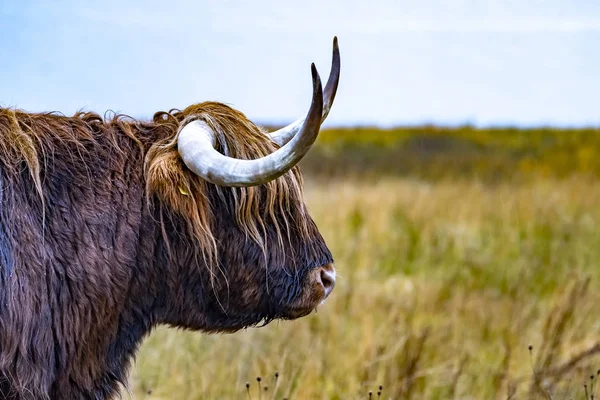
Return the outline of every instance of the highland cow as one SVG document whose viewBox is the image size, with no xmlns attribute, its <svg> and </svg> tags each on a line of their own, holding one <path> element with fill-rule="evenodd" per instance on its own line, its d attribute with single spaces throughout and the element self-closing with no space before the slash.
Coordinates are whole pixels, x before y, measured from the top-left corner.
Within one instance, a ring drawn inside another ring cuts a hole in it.
<svg viewBox="0 0 600 400">
<path fill-rule="evenodd" d="M 332 256 L 302 201 L 301 176 L 296 165 L 311 147 L 335 97 L 341 67 L 335 38 L 332 69 L 324 92 L 313 64 L 313 100 L 307 117 L 271 134 L 260 129 L 241 113 L 225 105 L 211 102 L 191 106 L 182 111 L 157 112 L 151 121 L 140 121 L 121 115 L 104 116 L 82 111 L 71 118 L 55 113 L 32 114 L 0 107 L 0 399 L 105 399 L 117 395 L 119 383 L 126 384 L 129 364 L 142 339 L 159 323 L 206 332 L 230 332 L 276 319 L 294 319 L 308 314 L 328 296 L 336 282 Z"/>
</svg>

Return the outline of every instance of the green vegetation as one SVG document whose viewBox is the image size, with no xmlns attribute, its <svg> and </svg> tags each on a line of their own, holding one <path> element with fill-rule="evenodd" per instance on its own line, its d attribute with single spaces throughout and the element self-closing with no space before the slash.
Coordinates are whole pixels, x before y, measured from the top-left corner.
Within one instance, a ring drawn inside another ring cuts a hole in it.
<svg viewBox="0 0 600 400">
<path fill-rule="evenodd" d="M 318 313 L 292 322 L 275 322 L 266 327 L 227 335 L 212 336 L 160 328 L 144 343 L 132 374 L 132 390 L 136 399 L 357 399 L 377 398 L 380 384 L 383 399 L 467 399 L 590 399 L 595 388 L 600 360 L 600 145 L 600 131 L 443 129 L 430 127 L 379 131 L 372 129 L 333 130 L 324 132 L 317 147 L 304 162 L 307 203 L 334 255 L 340 277 L 335 292 Z"/>
<path fill-rule="evenodd" d="M 393 176 L 408 176 L 431 180 L 450 178 L 473 178 L 489 182 L 508 179 L 530 180 L 541 177 L 564 178 L 576 173 L 591 174 L 596 177 L 600 176 L 600 131 L 593 129 L 562 130 L 547 128 L 521 130 L 509 128 L 475 129 L 471 127 L 443 128 L 433 126 L 382 130 L 371 128 L 339 129 L 325 130 L 319 137 L 318 146 L 309 153 L 303 165 L 308 174 L 323 178 L 346 176 L 366 176 L 370 178 L 378 178 L 384 175 Z"/>
</svg>

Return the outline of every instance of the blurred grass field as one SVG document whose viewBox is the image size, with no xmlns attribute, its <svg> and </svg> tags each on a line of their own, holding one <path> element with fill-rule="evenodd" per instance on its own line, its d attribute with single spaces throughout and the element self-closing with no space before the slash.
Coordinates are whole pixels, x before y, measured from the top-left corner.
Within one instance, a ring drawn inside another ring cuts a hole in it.
<svg viewBox="0 0 600 400">
<path fill-rule="evenodd" d="M 363 399 L 376 398 L 381 384 L 383 399 L 591 399 L 600 370 L 600 131 L 590 129 L 572 130 L 537 129 L 533 130 L 422 127 L 382 130 L 364 128 L 326 130 L 303 164 L 306 201 L 333 253 L 340 276 L 335 291 L 318 313 L 292 322 L 273 322 L 267 327 L 218 336 L 160 328 L 145 341 L 132 371 L 131 390 L 135 399 L 248 399 L 245 383 L 250 382 L 251 399 Z"/>
</svg>

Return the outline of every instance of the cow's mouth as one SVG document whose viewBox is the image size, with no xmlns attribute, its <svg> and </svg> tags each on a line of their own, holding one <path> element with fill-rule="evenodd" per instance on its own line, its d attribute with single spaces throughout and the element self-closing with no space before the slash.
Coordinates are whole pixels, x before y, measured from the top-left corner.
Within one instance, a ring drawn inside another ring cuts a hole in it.
<svg viewBox="0 0 600 400">
<path fill-rule="evenodd" d="M 309 308 L 311 309 L 303 308 L 298 308 L 292 307 L 294 308 L 288 308 L 282 316 L 282 319 L 292 320 L 300 318 L 308 315 L 316 308 Z"/>
<path fill-rule="evenodd" d="M 335 268 L 333 262 L 312 270 L 308 275 L 304 292 L 299 300 L 288 306 L 282 316 L 285 319 L 295 319 L 303 317 L 309 314 L 325 301 L 332 291 L 335 285 L 336 277 Z"/>
</svg>

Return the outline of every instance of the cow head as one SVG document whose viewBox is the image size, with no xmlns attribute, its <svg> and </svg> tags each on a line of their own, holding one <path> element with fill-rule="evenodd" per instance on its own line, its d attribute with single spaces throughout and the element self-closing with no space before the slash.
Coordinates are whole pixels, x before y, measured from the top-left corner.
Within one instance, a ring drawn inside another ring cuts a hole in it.
<svg viewBox="0 0 600 400">
<path fill-rule="evenodd" d="M 238 111 L 220 103 L 204 103 L 191 106 L 182 111 L 155 114 L 154 123 L 174 133 L 155 143 L 146 155 L 147 193 L 155 196 L 168 212 L 160 214 L 166 256 L 163 261 L 168 265 L 164 286 L 167 294 L 160 320 L 169 324 L 208 331 L 232 331 L 278 318 L 291 319 L 307 315 L 326 299 L 334 287 L 336 277 L 332 256 L 303 202 L 301 176 L 296 165 L 316 140 L 322 121 L 326 118 L 336 93 L 340 68 L 339 49 L 334 38 L 332 69 L 324 91 L 317 70 L 312 65 L 313 97 L 307 117 L 275 132 L 267 133 L 259 128 Z"/>
</svg>

